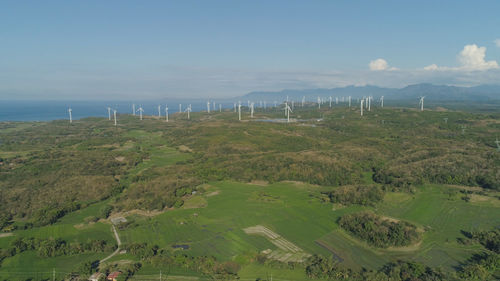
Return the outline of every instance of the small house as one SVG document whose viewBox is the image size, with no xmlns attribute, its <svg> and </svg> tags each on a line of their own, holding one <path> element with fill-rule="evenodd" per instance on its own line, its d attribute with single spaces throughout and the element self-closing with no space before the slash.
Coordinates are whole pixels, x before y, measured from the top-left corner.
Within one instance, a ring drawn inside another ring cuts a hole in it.
<svg viewBox="0 0 500 281">
<path fill-rule="evenodd" d="M 112 281 L 117 281 L 118 276 L 122 273 L 118 271 L 117 271 L 115 272 L 110 273 L 107 277 L 107 280 Z"/>
</svg>

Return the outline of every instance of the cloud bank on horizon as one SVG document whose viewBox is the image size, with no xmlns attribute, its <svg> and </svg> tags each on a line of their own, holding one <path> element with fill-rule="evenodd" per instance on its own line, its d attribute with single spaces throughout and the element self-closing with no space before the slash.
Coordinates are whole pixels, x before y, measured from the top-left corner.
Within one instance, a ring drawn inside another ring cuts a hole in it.
<svg viewBox="0 0 500 281">
<path fill-rule="evenodd" d="M 430 71 L 484 71 L 492 69 L 498 69 L 499 66 L 496 60 L 485 61 L 486 53 L 486 47 L 479 47 L 475 44 L 470 44 L 465 46 L 464 46 L 463 50 L 458 54 L 457 58 L 461 66 L 454 67 L 442 66 L 438 66 L 437 64 L 433 64 L 423 67 L 423 70 Z M 381 58 L 373 60 L 369 63 L 369 67 L 371 71 L 394 70 L 398 70 L 398 68 L 393 67 L 389 67 L 387 61 Z M 495 44 L 500 48 L 500 39 L 496 39 Z"/>
</svg>

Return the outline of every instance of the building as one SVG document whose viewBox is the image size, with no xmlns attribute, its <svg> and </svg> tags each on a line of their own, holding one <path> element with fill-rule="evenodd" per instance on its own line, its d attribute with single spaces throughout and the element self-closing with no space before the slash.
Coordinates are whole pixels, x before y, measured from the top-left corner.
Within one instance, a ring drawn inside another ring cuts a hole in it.
<svg viewBox="0 0 500 281">
<path fill-rule="evenodd" d="M 112 281 L 117 281 L 118 276 L 122 273 L 117 271 L 115 272 L 110 273 L 107 277 L 107 280 Z"/>
</svg>

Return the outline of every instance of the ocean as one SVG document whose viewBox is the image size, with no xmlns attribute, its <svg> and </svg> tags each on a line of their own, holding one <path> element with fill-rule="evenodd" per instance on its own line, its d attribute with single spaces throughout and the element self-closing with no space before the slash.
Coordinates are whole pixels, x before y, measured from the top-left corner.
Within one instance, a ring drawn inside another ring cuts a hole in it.
<svg viewBox="0 0 500 281">
<path fill-rule="evenodd" d="M 179 111 L 179 104 L 182 104 L 183 112 L 190 103 L 194 112 L 207 110 L 207 100 L 195 100 L 191 99 L 187 100 L 176 99 L 165 102 L 147 101 L 143 102 L 111 101 L 54 101 L 14 100 L 10 101 L 0 100 L 0 121 L 46 121 L 64 119 L 69 119 L 68 108 L 72 108 L 72 117 L 75 120 L 87 117 L 107 117 L 108 113 L 107 108 L 110 107 L 116 109 L 118 113 L 132 113 L 132 104 L 135 103 L 137 110 L 141 104 L 145 115 L 158 115 L 158 105 L 161 105 L 162 115 L 165 115 L 165 104 L 169 106 L 169 114 L 176 113 Z M 223 108 L 233 108 L 233 101 L 223 100 L 215 100 L 217 111 L 220 103 Z"/>
</svg>

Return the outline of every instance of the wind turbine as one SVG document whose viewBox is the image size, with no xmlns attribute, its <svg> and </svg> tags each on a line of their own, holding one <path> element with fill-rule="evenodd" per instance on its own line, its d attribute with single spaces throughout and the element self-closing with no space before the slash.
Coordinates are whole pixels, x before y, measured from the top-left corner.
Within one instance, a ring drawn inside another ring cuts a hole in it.
<svg viewBox="0 0 500 281">
<path fill-rule="evenodd" d="M 348 99 L 349 105 L 349 109 L 351 106 L 351 96 L 349 96 Z"/>
<path fill-rule="evenodd" d="M 187 115 L 189 121 L 190 119 L 191 105 L 192 104 L 189 104 L 185 111 L 186 113 L 187 111 Z"/>
<path fill-rule="evenodd" d="M 108 113 L 108 120 L 111 120 L 111 108 L 109 107 L 107 107 Z"/>
<path fill-rule="evenodd" d="M 251 118 L 255 117 L 253 116 L 254 114 L 254 103 L 253 101 L 250 105 Z"/>
<path fill-rule="evenodd" d="M 266 111 L 267 101 L 264 101 L 264 111 Z"/>
<path fill-rule="evenodd" d="M 362 117 L 363 115 L 364 103 L 364 99 L 361 99 L 360 105 L 360 109 L 361 111 L 360 112 Z"/>
<path fill-rule="evenodd" d="M 210 105 L 211 105 L 210 101 L 207 101 L 207 113 L 210 113 Z"/>
<path fill-rule="evenodd" d="M 238 116 L 240 122 L 241 120 L 241 102 L 239 102 L 238 105 Z"/>
<path fill-rule="evenodd" d="M 338 104 L 338 97 L 335 98 L 335 103 Z"/>
<path fill-rule="evenodd" d="M 115 109 L 113 109 L 114 122 L 115 128 L 117 125 L 117 110 Z"/>
<path fill-rule="evenodd" d="M 161 105 L 158 105 L 158 116 L 160 120 L 161 117 Z"/>
<path fill-rule="evenodd" d="M 182 104 L 179 104 L 179 113 L 182 113 Z"/>
<path fill-rule="evenodd" d="M 332 105 L 332 98 L 330 95 L 329 100 L 329 106 L 331 109 Z"/>
<path fill-rule="evenodd" d="M 368 111 L 371 111 L 371 102 L 372 98 L 370 95 L 368 98 Z"/>
<path fill-rule="evenodd" d="M 68 109 L 69 117 L 70 125 L 72 122 L 72 109 L 70 108 Z"/>
<path fill-rule="evenodd" d="M 222 112 L 222 107 L 220 103 L 219 106 L 219 112 Z"/>
<path fill-rule="evenodd" d="M 301 107 L 304 107 L 305 101 L 305 96 L 303 96 L 302 100 Z"/>
<path fill-rule="evenodd" d="M 321 107 L 321 99 L 318 95 L 317 102 L 318 100 L 318 109 L 322 108 Z"/>
<path fill-rule="evenodd" d="M 211 104 L 213 104 L 213 111 L 217 110 L 216 109 L 216 105 L 215 101 Z"/>
<path fill-rule="evenodd" d="M 424 109 L 424 100 L 425 96 L 421 96 L 420 99 L 419 103 L 420 107 L 420 110 L 423 111 Z"/>
<path fill-rule="evenodd" d="M 140 116 L 140 120 L 143 120 L 143 115 L 144 109 L 143 111 L 142 104 L 137 111 L 139 111 Z"/>
<path fill-rule="evenodd" d="M 234 102 L 234 112 L 238 111 L 237 110 L 236 102 Z"/>
<path fill-rule="evenodd" d="M 165 115 L 166 119 L 166 123 L 167 122 L 169 121 L 168 106 L 168 105 L 165 106 L 165 111 L 166 117 Z"/>
<path fill-rule="evenodd" d="M 136 111 L 135 104 L 132 104 L 133 116 L 137 115 L 136 114 Z"/>
<path fill-rule="evenodd" d="M 500 151 L 500 141 L 498 139 L 497 137 L 495 142 L 497 146 L 497 150 Z"/>
<path fill-rule="evenodd" d="M 287 118 L 287 123 L 291 122 L 290 121 L 289 116 L 290 118 L 290 112 L 293 112 L 291 108 L 290 107 L 286 101 L 285 106 L 285 108 L 284 108 Z"/>
<path fill-rule="evenodd" d="M 382 109 L 384 105 L 384 96 L 381 96 L 380 100 L 381 104 Z"/>
</svg>

